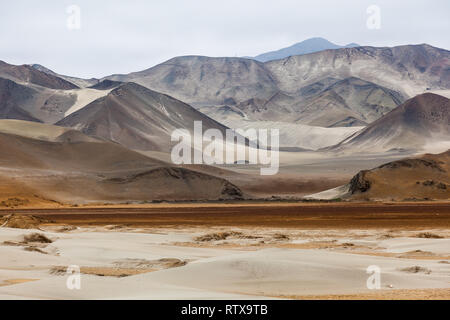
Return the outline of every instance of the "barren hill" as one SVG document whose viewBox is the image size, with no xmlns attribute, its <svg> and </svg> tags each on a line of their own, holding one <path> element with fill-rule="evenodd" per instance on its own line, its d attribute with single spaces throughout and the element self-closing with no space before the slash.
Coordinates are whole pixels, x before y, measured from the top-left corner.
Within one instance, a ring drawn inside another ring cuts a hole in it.
<svg viewBox="0 0 450 320">
<path fill-rule="evenodd" d="M 145 151 L 151 150 L 168 152 L 171 148 L 171 133 L 176 129 L 186 129 L 193 133 L 194 121 L 202 121 L 203 129 L 216 128 L 224 133 L 227 128 L 186 104 L 169 96 L 148 89 L 134 83 L 126 83 L 111 91 L 108 95 L 93 102 L 58 122 L 57 125 L 75 128 L 89 135 L 99 137 L 120 143 L 128 148 Z"/>
<path fill-rule="evenodd" d="M 361 47 L 327 50 L 316 53 L 291 57 L 281 60 L 268 62 L 264 65 L 279 82 L 279 89 L 288 92 L 292 92 L 303 86 L 308 85 L 328 77 L 333 77 L 339 79 L 354 77 L 397 91 L 407 97 L 411 97 L 424 92 L 427 88 L 432 89 L 450 89 L 450 51 L 423 44 L 421 45 L 409 45 L 393 47 Z"/>
<path fill-rule="evenodd" d="M 0 120 L 0 146 L 3 151 L 0 155 L 0 175 L 8 187 L 6 191 L 2 192 L 2 197 L 13 197 L 19 195 L 28 201 L 36 197 L 74 203 L 93 202 L 145 201 L 156 200 L 205 200 L 230 199 L 242 197 L 242 192 L 235 186 L 226 180 L 217 177 L 183 168 L 175 167 L 161 161 L 150 158 L 114 143 L 89 137 L 76 130 L 36 123 L 16 120 Z M 28 193 L 24 194 L 25 189 Z"/>
<path fill-rule="evenodd" d="M 156 91 L 165 93 L 195 106 L 233 104 L 254 97 L 266 97 L 278 90 L 276 81 L 263 63 L 248 59 L 238 58 L 216 58 L 200 56 L 185 56 L 174 58 L 156 66 L 146 70 L 126 75 L 112 75 L 106 79 L 127 82 L 134 82 Z"/>
<path fill-rule="evenodd" d="M 440 146 L 445 149 L 450 142 L 450 100 L 444 97 L 435 94 L 427 93 L 410 99 L 383 117 L 374 122 L 356 134 L 331 149 L 338 151 L 346 151 L 350 150 L 363 152 L 368 150 L 375 151 L 387 151 L 391 149 L 398 149 L 421 150 L 425 149 L 431 145 Z"/>
<path fill-rule="evenodd" d="M 374 169 L 360 172 L 354 177 L 350 183 L 350 191 L 352 199 L 368 199 L 372 200 L 381 199 L 389 200 L 422 199 L 450 199 L 450 150 L 438 155 L 428 154 L 421 157 L 407 159 L 391 162 Z"/>
<path fill-rule="evenodd" d="M 33 116 L 27 111 L 23 109 L 23 105 L 30 101 L 37 92 L 32 89 L 18 84 L 10 80 L 6 79 L 0 78 L 0 118 L 5 119 L 15 119 L 40 122 L 40 120 Z"/>
<path fill-rule="evenodd" d="M 21 65 L 19 66 L 8 64 L 0 60 L 0 77 L 9 79 L 20 82 L 33 84 L 52 89 L 59 89 L 66 90 L 75 89 L 79 87 L 72 83 L 65 80 L 54 75 L 43 72 L 28 65 Z"/>
<path fill-rule="evenodd" d="M 341 80 L 328 78 L 301 88 L 296 94 L 289 95 L 279 92 L 266 99 L 251 98 L 238 104 L 234 107 L 242 112 L 242 118 L 260 121 L 279 121 L 325 127 L 364 126 L 386 114 L 404 101 L 403 96 L 397 92 L 370 82 L 353 77 Z M 209 107 L 206 111 L 211 117 L 215 117 L 215 110 Z M 224 115 L 219 108 L 219 114 L 222 118 Z"/>
<path fill-rule="evenodd" d="M 90 79 L 85 79 L 74 77 L 59 74 L 39 64 L 31 64 L 30 66 L 35 69 L 48 74 L 65 80 L 71 83 L 80 88 L 83 88 L 91 86 L 96 84 L 100 81 L 99 80 L 94 78 Z"/>
</svg>

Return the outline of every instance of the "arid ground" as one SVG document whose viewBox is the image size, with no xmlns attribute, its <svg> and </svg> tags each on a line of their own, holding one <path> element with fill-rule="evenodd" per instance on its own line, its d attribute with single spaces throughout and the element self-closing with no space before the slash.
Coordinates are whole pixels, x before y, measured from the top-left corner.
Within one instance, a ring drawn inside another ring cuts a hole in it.
<svg viewBox="0 0 450 320">
<path fill-rule="evenodd" d="M 152 204 L 146 205 L 90 206 L 42 209 L 14 209 L 14 213 L 22 215 L 33 215 L 45 218 L 56 224 L 66 224 L 80 226 L 87 226 L 91 225 L 100 226 L 115 224 L 132 227 L 237 227 L 306 228 L 317 228 L 321 229 L 334 228 L 389 228 L 412 229 L 435 228 L 450 228 L 450 202 L 406 202 L 402 203 L 388 202 L 377 203 L 339 202 L 312 202 L 298 203 L 288 202 L 284 203 L 267 201 L 267 203 L 238 202 L 225 204 L 211 203 Z M 0 215 L 12 212 L 2 209 Z"/>
<path fill-rule="evenodd" d="M 359 203 L 335 202 L 248 202 L 244 203 L 190 203 L 46 208 L 40 209 L 11 209 L 1 211 L 0 257 L 0 298 L 7 299 L 27 298 L 38 299 L 263 299 L 281 298 L 286 299 L 450 299 L 450 202 Z M 81 290 L 69 290 L 66 286 L 67 266 L 78 265 L 81 273 Z M 367 284 L 369 266 L 380 267 L 380 288 L 369 290 Z"/>
</svg>

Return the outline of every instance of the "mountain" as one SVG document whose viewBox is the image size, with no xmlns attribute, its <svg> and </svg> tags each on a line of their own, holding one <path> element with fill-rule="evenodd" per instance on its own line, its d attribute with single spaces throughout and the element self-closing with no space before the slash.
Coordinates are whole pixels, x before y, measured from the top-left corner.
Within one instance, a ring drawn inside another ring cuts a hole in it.
<svg viewBox="0 0 450 320">
<path fill-rule="evenodd" d="M 78 98 L 79 90 L 59 90 L 51 89 L 32 84 L 24 84 L 0 77 L 0 119 L 14 119 L 31 121 L 52 123 L 64 117 L 65 111 L 77 102 Z"/>
<path fill-rule="evenodd" d="M 431 147 L 436 148 L 445 149 L 449 147 L 450 143 L 450 100 L 442 96 L 430 93 L 425 93 L 408 100 L 404 103 L 378 120 L 372 123 L 361 131 L 333 147 L 331 149 L 335 151 L 353 151 L 366 152 L 387 151 L 392 149 L 423 150 Z"/>
<path fill-rule="evenodd" d="M 339 127 L 364 126 L 392 110 L 404 101 L 403 96 L 397 92 L 370 82 L 352 77 L 341 80 L 327 78 L 300 89 L 299 94 L 290 96 L 279 92 L 267 99 L 253 98 L 242 102 L 234 106 L 234 110 L 238 110 L 244 119 L 259 121 L 278 121 L 324 127 Z M 208 108 L 205 112 L 210 116 L 216 119 L 215 110 Z M 218 116 L 225 120 L 229 120 L 223 118 L 224 114 L 219 110 Z"/>
<path fill-rule="evenodd" d="M 397 91 L 406 97 L 411 97 L 430 89 L 450 89 L 450 51 L 423 44 L 424 45 L 414 45 L 400 46 L 391 48 L 361 47 L 322 51 L 317 53 L 291 57 L 284 59 L 265 63 L 266 68 L 270 70 L 273 75 L 279 82 L 280 91 L 292 92 L 328 77 L 343 79 L 354 77 Z"/>
<path fill-rule="evenodd" d="M 62 78 L 53 72 L 39 65 L 29 65 L 15 66 L 0 61 L 0 94 L 1 98 L 0 105 L 0 119 L 15 119 L 42 122 L 52 124 L 64 118 L 67 114 L 79 109 L 91 102 L 107 94 L 114 86 L 110 84 L 111 88 L 105 87 L 105 83 L 99 84 L 97 80 L 94 83 L 99 87 L 91 88 L 80 88 L 76 85 Z"/>
<path fill-rule="evenodd" d="M 56 125 L 75 128 L 91 136 L 101 137 L 121 144 L 131 149 L 145 151 L 160 151 L 169 152 L 172 146 L 171 135 L 175 129 L 186 129 L 192 133 L 194 129 L 194 121 L 202 121 L 203 130 L 214 128 L 225 134 L 226 127 L 201 113 L 187 104 L 171 97 L 151 90 L 134 83 L 125 83 L 113 90 L 107 95 L 93 102 L 56 123 Z"/>
<path fill-rule="evenodd" d="M 23 65 L 19 66 L 8 64 L 0 60 L 0 77 L 12 80 L 21 83 L 28 83 L 33 84 L 52 89 L 57 89 L 66 90 L 75 89 L 79 87 L 65 80 L 54 75 L 49 74 L 38 70 L 28 65 Z"/>
<path fill-rule="evenodd" d="M 308 98 L 294 105 L 299 112 L 298 118 L 294 122 L 307 124 L 315 126 L 332 127 L 359 126 L 363 126 L 374 121 L 395 108 L 404 101 L 404 97 L 400 93 L 367 81 L 355 77 L 351 77 L 336 82 L 322 90 L 318 90 L 312 98 Z"/>
<path fill-rule="evenodd" d="M 192 105 L 197 106 L 231 104 L 258 96 L 269 96 L 278 91 L 276 81 L 262 63 L 253 60 L 238 58 L 214 58 L 198 56 L 187 56 L 174 58 L 147 70 L 126 75 L 113 75 L 105 79 L 126 82 L 134 82 L 153 90 L 167 94 Z"/>
<path fill-rule="evenodd" d="M 32 89 L 25 86 L 20 85 L 10 80 L 6 79 L 0 78 L 0 119 L 16 119 L 23 120 L 40 122 L 40 120 L 36 118 L 27 111 L 22 108 L 22 106 L 32 99 L 36 92 L 36 91 Z"/>
<path fill-rule="evenodd" d="M 356 82 L 346 79 L 359 79 L 374 87 L 378 93 L 372 96 L 367 102 L 362 95 L 354 102 L 362 101 L 363 105 L 358 112 L 350 112 L 333 121 L 318 121 L 323 126 L 338 126 L 359 125 L 373 121 L 406 99 L 430 90 L 450 90 L 450 51 L 423 44 L 400 46 L 391 48 L 359 47 L 320 51 L 315 53 L 293 56 L 284 59 L 262 63 L 258 61 L 241 58 L 215 58 L 194 56 L 178 57 L 146 70 L 126 75 L 115 75 L 105 78 L 112 81 L 134 82 L 151 89 L 172 96 L 198 108 L 203 107 L 249 105 L 249 109 L 267 109 L 267 116 L 276 115 L 277 119 L 262 119 L 293 122 L 303 119 L 291 116 L 287 112 L 308 108 L 307 101 L 313 101 L 314 97 L 324 102 L 320 108 L 326 108 L 328 102 L 339 105 L 339 109 L 346 108 L 344 103 L 330 91 L 324 96 L 317 97 L 337 81 L 342 81 L 340 92 L 351 91 L 358 86 Z M 387 105 L 372 103 L 377 100 L 383 103 L 387 101 Z M 313 119 L 305 124 L 315 123 Z M 281 114 L 287 114 L 283 120 Z"/>
<path fill-rule="evenodd" d="M 265 62 L 269 61 L 282 59 L 286 58 L 290 56 L 300 55 L 318 52 L 323 50 L 345 48 L 357 47 L 360 45 L 353 43 L 349 44 L 345 46 L 340 46 L 333 43 L 323 38 L 318 37 L 314 38 L 311 38 L 295 44 L 289 47 L 278 50 L 264 53 L 252 58 L 258 61 Z"/>
<path fill-rule="evenodd" d="M 87 136 L 76 130 L 49 125 L 17 120 L 0 120 L 0 146 L 3 151 L 0 155 L 0 176 L 5 190 L 0 197 L 17 197 L 25 201 L 31 201 L 36 198 L 75 203 L 90 202 L 144 201 L 153 200 L 205 200 L 230 199 L 242 197 L 241 191 L 227 180 L 184 168 L 176 167 L 125 148 L 118 144 Z"/>
<path fill-rule="evenodd" d="M 92 86 L 98 83 L 99 81 L 100 80 L 94 78 L 90 79 L 85 79 L 74 77 L 59 74 L 39 64 L 31 64 L 30 66 L 35 69 L 37 70 L 45 73 L 65 80 L 80 88 L 83 88 Z"/>
<path fill-rule="evenodd" d="M 31 84 L 24 84 L 0 77 L 0 119 L 14 119 L 31 121 L 52 123 L 64 117 L 65 111 L 67 110 L 77 102 L 79 94 L 81 90 L 59 90 L 51 89 Z"/>
<path fill-rule="evenodd" d="M 101 80 L 93 79 L 75 85 L 63 77 L 40 65 L 26 66 L 15 66 L 0 62 L 0 77 L 34 90 L 33 97 L 25 101 L 22 97 L 9 93 L 11 100 L 21 101 L 19 115 L 9 111 L 3 114 L 4 118 L 14 117 L 29 120 L 35 119 L 47 123 L 54 123 L 100 98 L 105 96 L 122 82 L 135 82 L 152 90 L 172 96 L 197 108 L 210 107 L 235 107 L 250 120 L 276 121 L 328 127 L 362 126 L 372 122 L 385 114 L 407 98 L 426 92 L 450 89 L 450 52 L 424 44 L 388 48 L 360 47 L 326 50 L 314 53 L 294 56 L 264 63 L 249 59 L 235 58 L 214 58 L 194 56 L 178 57 L 149 69 L 127 75 L 114 75 Z M 210 108 L 210 116 L 214 118 L 214 111 Z M 235 117 L 235 112 L 229 115 Z"/>
</svg>

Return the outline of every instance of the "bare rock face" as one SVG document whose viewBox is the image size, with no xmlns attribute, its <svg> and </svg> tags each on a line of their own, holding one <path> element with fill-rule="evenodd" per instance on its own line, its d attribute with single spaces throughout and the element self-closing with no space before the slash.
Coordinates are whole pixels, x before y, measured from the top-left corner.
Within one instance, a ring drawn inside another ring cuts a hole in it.
<svg viewBox="0 0 450 320">
<path fill-rule="evenodd" d="M 423 186 L 434 187 L 440 189 L 446 190 L 447 189 L 447 185 L 444 183 L 438 181 L 430 180 L 425 180 L 427 181 L 423 181 L 422 184 Z M 420 182 L 419 183 L 420 185 Z"/>
<path fill-rule="evenodd" d="M 352 178 L 350 182 L 350 187 L 349 189 L 352 195 L 358 192 L 365 192 L 369 190 L 371 186 L 371 181 L 367 180 L 366 175 L 367 171 L 360 171 L 359 173 Z"/>
<path fill-rule="evenodd" d="M 1 227 L 11 228 L 26 229 L 38 229 L 41 224 L 49 223 L 52 221 L 43 218 L 30 215 L 9 214 L 2 217 L 0 217 L 0 223 Z"/>
<path fill-rule="evenodd" d="M 244 197 L 242 192 L 238 187 L 231 183 L 227 181 L 223 183 L 225 184 L 224 185 L 221 194 L 223 199 L 227 199 L 242 200 L 243 198 Z"/>
<path fill-rule="evenodd" d="M 407 159 L 403 160 L 400 160 L 388 163 L 383 165 L 379 167 L 380 169 L 385 168 L 389 169 L 410 168 L 417 168 L 415 169 L 424 168 L 429 168 L 433 170 L 437 170 L 439 172 L 445 172 L 445 170 L 440 166 L 438 162 L 434 160 L 422 159 Z"/>
</svg>

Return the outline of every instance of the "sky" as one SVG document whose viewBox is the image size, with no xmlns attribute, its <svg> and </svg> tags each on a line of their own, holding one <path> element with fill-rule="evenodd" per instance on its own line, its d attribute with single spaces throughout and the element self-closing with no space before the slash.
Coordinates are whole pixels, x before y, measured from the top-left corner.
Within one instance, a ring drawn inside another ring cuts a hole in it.
<svg viewBox="0 0 450 320">
<path fill-rule="evenodd" d="M 255 56 L 262 53 L 283 48 L 312 37 L 322 37 L 340 45 L 354 42 L 361 45 L 384 46 L 427 43 L 440 48 L 450 49 L 450 0 L 369 0 L 317 0 L 311 1 L 289 0 L 128 0 L 69 0 L 52 0 L 36 1 L 15 0 L 0 2 L 0 60 L 13 64 L 38 63 L 61 74 L 87 78 L 144 70 L 176 56 L 189 55 L 222 56 Z"/>
</svg>

